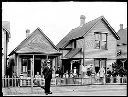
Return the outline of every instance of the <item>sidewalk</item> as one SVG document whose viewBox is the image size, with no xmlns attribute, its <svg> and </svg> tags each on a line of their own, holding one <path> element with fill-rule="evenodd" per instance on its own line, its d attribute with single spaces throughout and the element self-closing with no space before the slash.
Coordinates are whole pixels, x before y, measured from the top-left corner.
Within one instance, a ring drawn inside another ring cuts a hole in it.
<svg viewBox="0 0 128 97">
<path fill-rule="evenodd" d="M 51 88 L 51 92 L 52 90 L 53 94 L 48 94 L 51 96 L 56 96 L 60 95 L 63 96 L 61 95 L 65 96 L 82 95 L 86 95 L 84 96 L 88 95 L 90 96 L 93 95 L 111 95 L 112 97 L 112 95 L 116 96 L 114 95 L 118 96 L 118 95 L 122 96 L 127 95 L 127 86 L 125 85 L 89 85 L 85 86 L 52 86 Z M 4 88 L 2 89 L 3 93 L 3 96 L 16 96 L 14 95 L 19 96 L 43 96 L 43 95 L 45 96 L 44 90 L 39 87 L 34 87 L 32 91 L 31 87 L 13 87 L 11 88 Z"/>
</svg>

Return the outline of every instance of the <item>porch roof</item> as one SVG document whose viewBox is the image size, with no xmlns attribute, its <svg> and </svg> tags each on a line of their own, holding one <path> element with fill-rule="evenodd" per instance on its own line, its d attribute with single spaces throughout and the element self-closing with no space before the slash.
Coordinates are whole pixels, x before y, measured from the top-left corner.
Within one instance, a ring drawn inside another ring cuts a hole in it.
<svg viewBox="0 0 128 97">
<path fill-rule="evenodd" d="M 66 58 L 71 58 L 75 56 L 82 48 L 75 48 L 73 49 L 67 53 L 64 57 L 64 58 L 68 59 Z"/>
<path fill-rule="evenodd" d="M 117 56 L 117 59 L 126 59 L 127 57 L 127 53 L 123 53 L 123 54 Z"/>
</svg>

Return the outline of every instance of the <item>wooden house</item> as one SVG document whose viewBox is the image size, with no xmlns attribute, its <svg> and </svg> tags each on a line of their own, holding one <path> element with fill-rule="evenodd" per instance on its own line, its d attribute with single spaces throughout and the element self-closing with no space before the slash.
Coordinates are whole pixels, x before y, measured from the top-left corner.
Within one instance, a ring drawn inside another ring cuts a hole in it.
<svg viewBox="0 0 128 97">
<path fill-rule="evenodd" d="M 27 35 L 26 39 L 21 42 L 9 55 L 9 56 L 13 56 L 14 62 L 14 66 L 12 66 L 13 73 L 16 73 L 18 77 L 19 76 L 22 74 L 24 76 L 28 77 L 35 76 L 38 71 L 41 76 L 42 74 L 42 70 L 45 64 L 46 64 L 46 60 L 50 60 L 52 66 L 54 70 L 53 72 L 55 72 L 55 67 L 58 63 L 57 62 L 57 57 L 62 54 L 58 51 L 57 47 L 53 44 L 53 43 L 43 32 L 40 28 L 37 28 L 35 31 L 30 34 L 30 30 L 26 30 L 26 37 Z"/>
<path fill-rule="evenodd" d="M 7 59 L 7 54 L 8 46 L 9 38 L 11 37 L 10 30 L 10 22 L 6 21 L 2 21 L 2 76 L 3 78 L 5 74 L 6 75 Z"/>
<path fill-rule="evenodd" d="M 71 30 L 57 45 L 57 46 L 62 53 L 63 54 L 59 57 L 62 61 L 62 66 L 61 66 L 64 73 L 67 71 L 69 72 L 69 73 L 74 71 L 72 70 L 76 67 L 78 76 L 81 73 L 83 66 L 90 66 L 94 67 L 96 74 L 102 65 L 105 69 L 110 68 L 111 70 L 112 66 L 112 62 L 113 64 L 116 60 L 116 52 L 117 40 L 120 38 L 105 18 L 104 16 L 101 16 L 93 20 L 86 23 L 85 22 L 85 17 L 86 16 L 82 15 L 80 17 L 80 26 L 76 28 Z"/>
<path fill-rule="evenodd" d="M 117 60 L 119 63 L 120 64 L 124 65 L 123 66 L 123 68 L 127 69 L 127 28 L 124 29 L 123 26 L 123 24 L 120 24 L 120 28 L 118 32 L 116 33 L 118 34 L 120 38 L 117 42 Z"/>
</svg>

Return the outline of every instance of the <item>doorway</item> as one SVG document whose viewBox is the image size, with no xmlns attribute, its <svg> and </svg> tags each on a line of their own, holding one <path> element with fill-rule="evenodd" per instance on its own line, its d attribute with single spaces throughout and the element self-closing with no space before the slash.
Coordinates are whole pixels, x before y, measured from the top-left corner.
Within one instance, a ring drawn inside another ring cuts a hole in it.
<svg viewBox="0 0 128 97">
<path fill-rule="evenodd" d="M 37 73 L 38 71 L 40 76 L 41 74 L 41 60 L 39 59 L 35 59 L 34 64 L 34 77 Z"/>
</svg>

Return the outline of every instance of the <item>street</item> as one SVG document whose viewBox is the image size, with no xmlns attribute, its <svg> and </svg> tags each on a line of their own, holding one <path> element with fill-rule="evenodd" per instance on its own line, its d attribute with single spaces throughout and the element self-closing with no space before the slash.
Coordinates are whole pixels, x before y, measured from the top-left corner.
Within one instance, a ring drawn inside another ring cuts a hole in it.
<svg viewBox="0 0 128 97">
<path fill-rule="evenodd" d="M 52 90 L 53 94 L 46 95 L 49 96 L 126 96 L 127 94 L 127 86 L 125 85 L 89 85 L 87 86 L 52 86 L 51 88 L 51 92 Z M 44 90 L 43 90 L 39 87 L 34 87 L 32 91 L 31 87 L 22 87 L 18 88 L 18 87 L 16 88 L 5 88 L 1 89 L 3 90 L 3 96 L 46 96 L 44 92 Z"/>
</svg>

